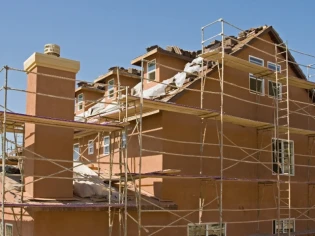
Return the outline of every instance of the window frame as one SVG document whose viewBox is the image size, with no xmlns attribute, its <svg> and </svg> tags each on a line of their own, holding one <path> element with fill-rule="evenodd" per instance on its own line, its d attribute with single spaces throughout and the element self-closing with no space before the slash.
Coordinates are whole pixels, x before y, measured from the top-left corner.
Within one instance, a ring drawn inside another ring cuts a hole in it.
<svg viewBox="0 0 315 236">
<path fill-rule="evenodd" d="M 13 224 L 9 223 L 5 223 L 5 236 L 13 236 L 14 235 L 13 228 Z M 11 226 L 12 230 L 12 235 L 8 235 L 7 232 L 7 226 Z"/>
<path fill-rule="evenodd" d="M 281 73 L 281 65 L 278 64 L 277 66 L 277 64 L 273 62 L 267 61 L 267 68 L 274 71 L 275 73 L 276 71 L 280 73 Z M 269 65 L 274 65 L 276 69 L 277 70 L 274 70 L 269 67 Z M 280 69 L 277 71 L 278 67 Z"/>
<path fill-rule="evenodd" d="M 83 108 L 84 95 L 85 94 L 82 93 L 78 94 L 77 99 L 77 111 L 81 111 Z M 79 98 L 81 94 L 82 96 L 82 101 L 79 101 Z M 80 107 L 81 105 L 81 109 Z"/>
<path fill-rule="evenodd" d="M 107 81 L 107 93 L 108 93 L 107 97 L 109 98 L 113 98 L 115 93 L 115 79 L 113 78 Z M 110 89 L 110 82 L 113 81 L 112 87 Z"/>
<path fill-rule="evenodd" d="M 249 62 L 256 65 L 264 67 L 264 59 L 260 58 L 250 55 L 249 56 Z M 255 63 L 251 61 L 251 58 L 261 60 L 262 61 L 262 65 Z"/>
<path fill-rule="evenodd" d="M 94 140 L 88 140 L 88 155 L 90 155 L 94 154 Z M 91 146 L 90 148 L 90 143 L 92 143 L 92 148 Z M 92 150 L 89 149 L 91 148 Z"/>
<path fill-rule="evenodd" d="M 73 157 L 73 161 L 78 161 L 80 160 L 80 143 L 74 143 L 73 146 L 73 154 L 75 150 L 74 146 L 76 146 L 77 145 L 79 149 L 78 158 L 77 160 L 74 159 L 74 154 Z"/>
<path fill-rule="evenodd" d="M 292 152 L 290 153 L 291 155 L 290 166 L 291 168 L 289 168 L 289 173 L 284 173 L 284 164 L 283 166 L 284 160 L 283 162 L 284 156 L 284 149 L 282 148 L 281 156 L 282 160 L 282 169 L 281 173 L 278 174 L 281 175 L 286 175 L 295 176 L 295 167 L 294 144 L 294 140 L 287 141 L 289 140 L 286 139 L 272 138 L 271 152 L 272 158 L 272 175 L 277 175 L 278 173 L 274 171 L 274 164 L 277 164 L 277 162 L 274 162 L 274 153 L 273 144 L 274 140 L 278 140 L 281 141 L 282 145 L 283 148 L 283 142 L 288 142 L 292 144 Z M 291 174 L 291 169 L 292 167 L 292 172 Z M 278 168 L 277 169 L 278 171 Z"/>
<path fill-rule="evenodd" d="M 277 96 L 274 96 L 270 95 L 270 82 L 273 83 L 278 84 L 274 81 L 270 80 L 268 80 L 268 97 L 275 99 L 275 98 L 279 100 L 282 100 L 282 83 L 280 82 L 277 83 L 280 84 L 279 95 L 278 93 L 278 98 L 275 97 Z"/>
<path fill-rule="evenodd" d="M 154 59 L 152 60 L 147 62 L 147 79 L 148 77 L 147 83 L 149 83 L 153 81 L 156 81 L 156 59 Z M 149 71 L 149 64 L 151 63 L 154 62 L 155 66 L 154 70 Z M 151 74 L 154 73 L 154 80 L 150 80 L 150 74 Z"/>
<path fill-rule="evenodd" d="M 110 136 L 104 136 L 103 141 L 104 142 L 103 147 L 104 147 L 103 150 L 104 148 L 103 153 L 105 155 L 109 155 L 110 154 Z M 107 139 L 108 137 L 109 143 L 107 144 L 106 145 L 105 139 Z M 108 145 L 108 153 L 106 152 L 106 148 Z"/>
<path fill-rule="evenodd" d="M 272 221 L 272 232 L 273 234 L 277 234 L 277 232 L 275 230 L 275 225 L 277 224 L 275 224 L 278 220 L 276 219 Z M 293 232 L 295 232 L 295 228 L 296 226 L 295 222 L 295 218 L 291 218 L 292 222 L 293 220 Z M 280 221 L 284 222 L 285 220 L 289 221 L 290 219 L 288 218 L 283 218 L 285 219 L 280 219 Z M 287 232 L 282 232 L 284 231 L 280 232 L 280 234 L 285 233 Z"/>
<path fill-rule="evenodd" d="M 258 78 L 254 76 L 254 75 L 250 73 L 249 76 L 249 92 L 253 94 L 257 94 L 261 96 L 264 96 L 265 94 L 265 79 L 261 78 Z M 251 79 L 253 79 L 257 80 L 262 81 L 262 92 L 259 92 L 251 89 L 250 85 Z"/>
<path fill-rule="evenodd" d="M 204 225 L 209 226 L 214 225 L 218 225 L 221 223 L 219 222 L 211 222 L 207 223 L 191 223 L 187 224 L 187 236 L 191 236 L 189 234 L 189 226 L 195 226 Z M 223 227 L 224 231 L 223 229 L 223 235 L 226 236 L 227 225 L 226 223 L 222 223 L 222 224 L 224 228 Z M 207 234 L 209 233 L 208 231 L 208 227 L 206 227 L 206 236 L 210 236 Z"/>
<path fill-rule="evenodd" d="M 126 148 L 127 144 L 127 135 L 126 131 L 123 130 L 122 132 L 121 143 L 121 148 Z"/>
</svg>

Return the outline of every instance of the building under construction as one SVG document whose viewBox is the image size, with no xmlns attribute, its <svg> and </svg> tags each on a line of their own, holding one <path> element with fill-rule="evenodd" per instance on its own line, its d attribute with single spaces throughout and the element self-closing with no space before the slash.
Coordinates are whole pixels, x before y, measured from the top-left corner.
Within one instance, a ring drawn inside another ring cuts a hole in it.
<svg viewBox="0 0 315 236">
<path fill-rule="evenodd" d="M 1 114 L 2 124 L 1 233 L 6 236 L 51 235 L 91 235 L 95 236 L 114 235 L 129 236 L 152 235 L 223 236 L 265 235 L 315 235 L 315 202 L 312 191 L 315 184 L 314 156 L 315 118 L 314 95 L 315 83 L 309 80 L 312 76 L 314 56 L 289 48 L 272 26 L 265 26 L 244 30 L 220 19 L 201 28 L 202 37 L 199 51 L 188 51 L 175 46 L 169 46 L 164 49 L 158 46 L 148 47 L 146 53 L 130 61 L 134 68 L 113 67 L 92 82 L 77 80 L 76 75 L 80 68 L 80 62 L 60 57 L 60 48 L 56 45 L 46 45 L 44 53 L 34 53 L 24 63 L 24 69 L 19 69 L 5 66 L 0 70 L 5 82 L 2 87 L 3 101 Z M 11 104 L 9 93 L 22 93 L 26 96 L 25 113 L 10 110 Z M 10 82 L 19 73 L 25 73 L 27 87 L 23 89 L 10 86 Z M 292 55 L 305 61 L 310 61 L 307 65 L 299 64 Z"/>
</svg>

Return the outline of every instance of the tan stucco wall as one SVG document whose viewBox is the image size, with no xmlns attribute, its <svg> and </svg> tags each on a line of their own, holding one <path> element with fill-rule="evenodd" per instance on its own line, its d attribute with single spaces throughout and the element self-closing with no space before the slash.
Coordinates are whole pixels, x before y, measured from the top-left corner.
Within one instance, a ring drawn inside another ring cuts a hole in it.
<svg viewBox="0 0 315 236">
<path fill-rule="evenodd" d="M 39 158 L 34 153 L 38 154 L 46 158 L 72 161 L 73 130 L 65 128 L 37 125 L 25 123 L 25 145 L 24 156 Z M 48 176 L 64 169 L 50 162 L 31 159 L 25 159 L 24 166 L 25 178 L 26 185 L 25 189 L 32 197 L 45 197 L 49 198 L 72 197 L 72 179 L 46 179 L 30 184 L 26 184 L 35 180 L 34 175 L 41 176 Z M 74 101 L 72 100 L 55 98 L 28 93 L 26 104 L 26 114 L 63 119 L 68 120 L 73 120 L 73 113 Z M 28 79 L 27 90 L 34 92 L 69 98 L 73 98 L 74 94 L 75 82 L 70 80 L 62 80 L 42 75 L 29 74 Z M 75 73 L 71 72 L 61 71 L 44 67 L 34 67 L 33 72 L 66 77 L 75 79 Z M 55 176 L 72 178 L 72 172 L 67 171 Z M 66 168 L 72 167 L 72 163 L 67 162 L 58 163 Z"/>
<path fill-rule="evenodd" d="M 78 91 L 76 93 L 76 97 L 75 95 L 76 100 L 79 94 L 83 94 L 83 103 L 82 101 L 83 108 L 80 110 L 78 110 L 78 103 L 75 104 L 75 114 L 77 115 L 82 113 L 86 111 L 92 106 L 96 103 L 92 102 L 95 101 L 103 97 L 104 95 L 104 94 L 97 92 L 90 91 L 86 90 L 82 89 L 84 90 Z"/>
<path fill-rule="evenodd" d="M 238 224 L 228 223 L 227 228 L 227 235 L 243 236 L 258 232 L 263 233 L 272 233 L 272 223 L 269 219 L 276 219 L 276 185 L 264 182 L 258 183 L 257 179 L 276 179 L 270 169 L 272 160 L 270 143 L 274 133 L 270 131 L 257 133 L 256 129 L 224 123 L 224 158 L 223 168 L 232 167 L 224 171 L 224 177 L 250 179 L 255 181 L 224 181 L 223 186 L 223 221 L 265 221 L 267 222 Z M 218 130 L 221 124 L 212 120 L 207 120 L 203 123 L 207 126 L 205 142 L 214 145 L 205 145 L 201 154 L 199 144 L 182 144 L 154 139 L 143 136 L 143 149 L 164 152 L 170 154 L 160 154 L 144 151 L 142 161 L 142 172 L 147 172 L 164 169 L 180 169 L 182 175 L 198 175 L 201 170 L 203 175 L 220 176 L 220 167 L 218 141 Z M 218 207 L 219 181 L 202 180 L 157 179 L 149 178 L 142 180 L 142 189 L 147 191 L 162 199 L 168 199 L 173 201 L 178 205 L 178 209 L 190 211 L 198 209 L 200 194 L 205 200 L 206 207 L 201 218 L 203 222 L 219 222 Z M 200 142 L 202 126 L 199 118 L 186 115 L 164 112 L 143 119 L 143 130 L 149 135 L 182 141 Z M 308 147 L 308 138 L 304 136 L 291 134 L 291 138 L 294 142 L 295 152 L 295 175 L 290 180 L 301 182 L 291 184 L 292 200 L 292 208 L 306 208 L 308 204 L 313 205 L 314 201 L 313 187 L 303 182 L 315 180 L 314 168 L 302 166 L 315 161 L 304 155 L 315 151 Z M 272 107 L 274 100 L 268 97 L 268 81 L 265 79 L 265 96 L 261 96 L 250 93 L 248 89 L 241 89 L 225 84 L 225 93 L 235 96 L 243 101 L 225 96 L 224 101 L 224 113 L 236 116 L 273 123 L 273 113 L 271 108 L 249 103 L 244 101 L 256 102 Z M 139 160 L 139 147 L 137 132 L 131 136 L 128 148 L 128 161 L 131 172 L 137 172 Z M 225 81 L 249 88 L 249 77 L 248 73 L 225 67 Z M 186 91 L 176 97 L 171 101 L 182 104 L 200 107 L 200 93 Z M 292 127 L 314 129 L 315 122 L 301 115 L 291 114 L 290 119 Z M 178 218 L 174 216 L 167 218 L 163 214 L 153 213 L 152 217 L 143 215 L 146 224 L 159 225 L 160 221 L 165 224 L 170 223 Z M 204 107 L 216 110 L 220 109 L 220 99 L 219 95 L 204 93 Z M 181 220 L 175 224 L 182 226 L 161 231 L 161 235 L 186 235 L 187 221 Z M 237 55 L 248 61 L 248 54 L 265 59 L 265 66 L 268 61 L 274 61 L 273 57 L 264 55 L 247 47 Z M 290 98 L 305 102 L 310 101 L 307 92 L 302 89 L 290 87 Z M 303 220 L 296 220 L 296 231 L 306 230 L 308 224 L 309 229 L 315 227 L 314 222 Z M 205 90 L 219 92 L 219 82 L 212 80 L 207 80 Z M 165 58 L 159 62 L 172 67 L 179 66 L 183 69 L 185 62 L 173 62 Z M 259 41 L 254 41 L 252 45 L 262 48 L 272 54 L 275 47 L 263 44 Z M 157 78 L 163 80 L 172 76 L 171 72 L 167 72 L 163 75 L 157 64 Z M 255 158 L 259 160 L 265 164 L 236 162 L 250 155 L 246 160 L 256 162 Z M 186 218 L 197 223 L 199 218 L 197 211 Z M 304 210 L 292 210 L 292 217 L 297 218 Z M 154 86 L 154 82 L 148 83 L 144 82 L 144 88 Z M 196 82 L 190 88 L 200 89 L 200 83 Z M 212 72 L 208 75 L 218 79 L 217 72 Z M 135 125 L 133 121 L 129 128 L 130 134 Z M 114 163 L 119 160 L 118 154 L 115 154 Z M 310 217 L 314 217 L 315 210 L 309 212 Z M 313 108 L 308 108 L 312 115 L 315 112 Z M 254 149 L 264 148 L 264 151 L 258 152 Z M 199 155 L 207 157 L 200 161 Z M 264 39 L 270 40 L 269 36 L 265 34 Z M 289 106 L 293 107 L 297 106 L 291 102 Z M 258 210 L 258 208 L 264 209 L 269 207 L 269 210 Z M 86 145 L 88 138 L 81 144 Z M 108 164 L 101 167 L 108 169 Z M 288 73 L 293 74 L 291 67 Z M 180 216 L 188 212 L 180 212 Z M 247 149 L 240 149 L 241 145 Z M 115 165 L 114 172 L 118 171 Z M 133 234 L 132 227 L 129 232 Z M 153 55 L 148 60 L 154 59 Z M 190 157 L 185 155 L 196 155 Z M 175 153 L 180 155 L 170 155 Z M 95 160 L 95 156 L 90 158 Z M 241 211 L 231 211 L 236 209 Z"/>
<path fill-rule="evenodd" d="M 39 236 L 43 235 L 48 236 L 67 236 L 71 235 L 84 236 L 88 235 L 99 236 L 109 235 L 108 220 L 108 211 L 68 211 L 60 212 L 54 211 L 48 212 L 44 211 L 35 213 L 34 236 Z M 167 223 L 170 219 L 169 215 L 165 213 L 143 213 L 143 225 L 149 225 L 153 220 L 158 224 L 163 225 Z M 134 236 L 138 235 L 138 225 L 130 218 L 128 218 L 128 236 Z M 114 215 L 113 227 L 113 231 L 112 235 L 118 235 L 119 224 L 118 215 L 118 209 Z M 129 211 L 128 213 L 135 219 L 137 219 L 137 211 Z M 165 231 L 161 231 L 161 233 L 157 233 L 156 236 L 161 236 L 165 235 Z M 148 228 L 149 232 L 154 232 L 158 228 Z M 143 229 L 141 234 L 147 235 Z M 170 232 L 168 229 L 166 232 Z"/>
</svg>

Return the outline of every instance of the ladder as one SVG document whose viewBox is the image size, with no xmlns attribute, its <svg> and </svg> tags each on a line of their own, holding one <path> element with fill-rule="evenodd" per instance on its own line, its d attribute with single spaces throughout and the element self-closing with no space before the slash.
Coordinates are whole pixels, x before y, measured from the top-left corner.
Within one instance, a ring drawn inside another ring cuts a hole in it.
<svg viewBox="0 0 315 236">
<path fill-rule="evenodd" d="M 275 83 L 272 83 L 274 90 L 276 108 L 275 115 L 275 138 L 272 144 L 276 146 L 274 155 L 276 156 L 277 189 L 277 213 L 276 234 L 281 235 L 285 233 L 290 236 L 291 234 L 291 229 L 290 225 L 292 224 L 291 213 L 291 176 L 293 173 L 293 143 L 290 139 L 290 135 L 289 96 L 289 77 L 288 54 L 288 50 L 287 43 L 275 44 Z M 280 129 L 279 126 L 285 127 Z M 270 81 L 268 85 L 270 85 Z"/>
</svg>

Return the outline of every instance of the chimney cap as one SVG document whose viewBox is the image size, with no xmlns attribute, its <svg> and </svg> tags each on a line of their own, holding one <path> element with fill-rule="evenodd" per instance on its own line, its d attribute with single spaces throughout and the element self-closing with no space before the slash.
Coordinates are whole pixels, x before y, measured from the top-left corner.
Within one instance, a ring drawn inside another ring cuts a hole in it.
<svg viewBox="0 0 315 236">
<path fill-rule="evenodd" d="M 44 53 L 50 55 L 57 56 L 55 57 L 60 57 L 60 46 L 56 44 L 46 44 L 44 47 Z"/>
</svg>

